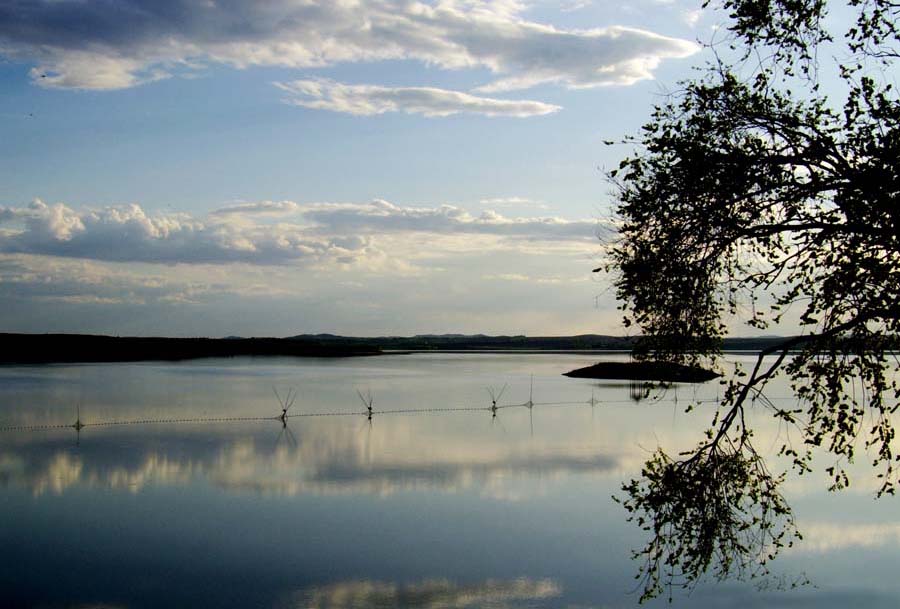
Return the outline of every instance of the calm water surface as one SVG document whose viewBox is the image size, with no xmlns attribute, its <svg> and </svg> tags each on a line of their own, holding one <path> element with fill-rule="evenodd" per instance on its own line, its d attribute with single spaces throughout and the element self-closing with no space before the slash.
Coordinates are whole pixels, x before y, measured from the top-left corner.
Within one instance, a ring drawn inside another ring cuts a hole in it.
<svg viewBox="0 0 900 609">
<path fill-rule="evenodd" d="M 72 424 L 78 408 L 85 429 L 0 430 L 0 607 L 402 607 L 439 609 L 477 607 L 631 607 L 638 604 L 631 553 L 645 538 L 611 498 L 658 445 L 672 453 L 695 444 L 712 417 L 713 403 L 685 414 L 690 400 L 715 400 L 718 385 L 681 386 L 657 400 L 632 400 L 628 385 L 564 378 L 561 373 L 596 361 L 585 355 L 426 354 L 333 360 L 237 359 L 187 362 L 0 368 L 0 426 Z M 741 582 L 702 583 L 691 594 L 675 592 L 674 607 L 900 607 L 900 517 L 896 498 L 874 501 L 872 476 L 863 462 L 849 491 L 829 495 L 821 475 L 791 476 L 785 488 L 806 539 L 777 560 L 777 571 L 791 577 L 804 572 L 814 584 L 795 591 L 762 590 Z M 763 453 L 786 436 L 762 413 L 756 423 L 757 446 Z M 272 418 L 281 412 L 272 387 L 284 395 L 291 386 L 299 393 L 286 428 Z M 200 421 L 99 426 L 91 423 L 174 418 Z M 488 386 L 499 390 L 507 383 L 496 418 L 491 416 Z M 375 416 L 368 422 L 356 390 L 373 395 Z M 778 384 L 769 393 L 776 400 L 789 394 Z M 528 402 L 533 375 L 533 409 L 513 405 Z M 207 418 L 266 418 L 210 422 Z"/>
</svg>

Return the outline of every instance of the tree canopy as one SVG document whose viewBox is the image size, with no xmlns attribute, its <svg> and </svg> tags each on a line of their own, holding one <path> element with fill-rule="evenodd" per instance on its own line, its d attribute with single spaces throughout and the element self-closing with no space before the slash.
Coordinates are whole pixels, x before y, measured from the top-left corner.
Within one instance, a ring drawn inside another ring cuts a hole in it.
<svg viewBox="0 0 900 609">
<path fill-rule="evenodd" d="M 627 325 L 636 324 L 642 336 L 639 356 L 690 364 L 717 357 L 728 323 L 740 318 L 752 327 L 792 335 L 761 354 L 752 370 L 733 375 L 707 438 L 693 452 L 673 458 L 659 451 L 648 463 L 641 478 L 626 485 L 625 507 L 654 537 L 638 555 L 644 558 L 645 596 L 656 596 L 666 583 L 689 583 L 710 572 L 719 577 L 762 570 L 778 548 L 796 534 L 789 508 L 778 491 L 779 477 L 770 473 L 750 442 L 751 434 L 742 421 L 747 402 L 765 403 L 763 388 L 779 371 L 789 375 L 797 407 L 771 411 L 800 432 L 803 448 L 781 447 L 799 470 L 809 469 L 812 448 L 821 447 L 833 454 L 833 489 L 850 483 L 842 465 L 863 448 L 879 470 L 881 493 L 894 493 L 897 477 L 890 417 L 900 398 L 895 354 L 900 318 L 900 100 L 893 85 L 900 48 L 900 3 L 890 0 L 724 0 L 728 38 L 708 47 L 712 61 L 655 109 L 649 122 L 630 140 L 636 151 L 609 174 L 617 189 L 620 236 L 610 248 L 610 264 Z"/>
</svg>

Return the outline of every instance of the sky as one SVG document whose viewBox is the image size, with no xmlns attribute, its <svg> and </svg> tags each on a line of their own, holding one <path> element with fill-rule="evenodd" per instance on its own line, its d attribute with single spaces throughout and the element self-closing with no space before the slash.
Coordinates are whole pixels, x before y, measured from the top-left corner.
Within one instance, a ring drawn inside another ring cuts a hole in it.
<svg viewBox="0 0 900 609">
<path fill-rule="evenodd" d="M 609 277 L 590 273 L 602 260 L 614 195 L 604 176 L 629 150 L 603 142 L 636 133 L 659 101 L 704 60 L 698 41 L 708 41 L 723 15 L 701 10 L 701 0 L 425 1 L 357 0 L 1 0 L 0 16 L 0 331 L 192 336 L 281 336 L 325 332 L 360 336 L 459 333 L 550 335 L 591 333 L 624 334 Z"/>
</svg>

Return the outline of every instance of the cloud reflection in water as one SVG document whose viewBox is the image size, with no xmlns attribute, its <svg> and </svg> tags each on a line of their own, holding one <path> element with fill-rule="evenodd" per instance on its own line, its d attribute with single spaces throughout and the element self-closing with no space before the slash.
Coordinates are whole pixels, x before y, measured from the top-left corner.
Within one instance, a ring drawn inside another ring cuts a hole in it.
<svg viewBox="0 0 900 609">
<path fill-rule="evenodd" d="M 131 436 L 126 439 L 98 435 L 87 440 L 76 450 L 67 436 L 40 439 L 0 452 L 0 485 L 25 487 L 35 495 L 60 494 L 75 486 L 120 489 L 137 492 L 149 486 L 183 486 L 202 479 L 229 492 L 253 492 L 268 495 L 320 495 L 353 493 L 385 496 L 401 490 L 478 491 L 496 498 L 515 499 L 517 495 L 508 487 L 521 479 L 552 480 L 576 474 L 600 475 L 617 471 L 622 467 L 618 456 L 579 447 L 518 446 L 513 444 L 458 445 L 408 433 L 402 426 L 386 428 L 373 439 L 371 430 L 360 434 L 346 428 L 325 425 L 305 428 L 293 443 L 265 432 L 239 436 L 209 434 L 200 441 L 194 436 L 187 443 L 173 431 L 172 436 Z"/>
<path fill-rule="evenodd" d="M 531 606 L 537 602 L 559 597 L 563 590 L 554 580 L 520 578 L 512 580 L 487 580 L 480 583 L 465 585 L 456 584 L 444 579 L 425 580 L 419 583 L 400 585 L 393 583 L 374 581 L 347 581 L 300 591 L 293 594 L 283 606 L 310 609 L 384 609 L 393 608 L 426 609 L 465 609 L 471 607 L 500 609 Z"/>
</svg>

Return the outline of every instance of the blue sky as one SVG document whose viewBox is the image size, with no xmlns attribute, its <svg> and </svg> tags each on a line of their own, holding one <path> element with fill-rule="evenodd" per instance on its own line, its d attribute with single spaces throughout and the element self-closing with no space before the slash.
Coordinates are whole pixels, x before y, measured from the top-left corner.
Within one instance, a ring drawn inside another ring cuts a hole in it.
<svg viewBox="0 0 900 609">
<path fill-rule="evenodd" d="M 454 332 L 553 334 L 622 331 L 609 285 L 589 272 L 603 253 L 597 236 L 609 214 L 610 194 L 601 169 L 615 166 L 627 150 L 602 144 L 637 130 L 660 98 L 703 59 L 695 40 L 708 40 L 721 17 L 685 0 L 436 2 L 274 0 L 256 3 L 221 0 L 57 0 L 0 3 L 0 184 L 0 306 L 4 310 L 2 330 L 195 335 L 283 335 L 322 331 L 361 335 Z"/>
</svg>

